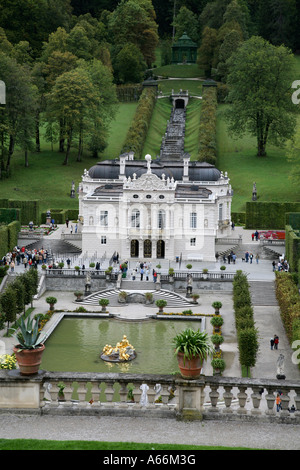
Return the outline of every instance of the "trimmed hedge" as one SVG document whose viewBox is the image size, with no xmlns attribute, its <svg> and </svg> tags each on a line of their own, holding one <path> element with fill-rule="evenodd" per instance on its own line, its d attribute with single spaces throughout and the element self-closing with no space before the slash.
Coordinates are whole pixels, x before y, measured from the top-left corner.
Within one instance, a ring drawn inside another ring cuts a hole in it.
<svg viewBox="0 0 300 470">
<path fill-rule="evenodd" d="M 7 225 L 0 226 L 0 257 L 2 258 L 5 254 L 13 249 L 18 243 L 18 234 L 21 228 L 21 225 L 19 221 L 14 221 Z"/>
<path fill-rule="evenodd" d="M 297 285 L 294 281 L 294 278 L 292 274 L 288 272 L 284 272 L 280 271 L 275 273 L 276 275 L 275 279 L 276 293 L 277 300 L 280 308 L 281 318 L 288 338 L 291 345 L 296 340 L 300 340 L 300 298 Z"/>
<path fill-rule="evenodd" d="M 71 221 L 72 220 L 78 220 L 79 210 L 77 209 L 61 209 L 63 210 L 57 209 L 50 209 L 51 214 L 51 218 L 55 220 L 55 224 L 64 224 L 67 218 Z M 41 215 L 41 222 L 42 224 L 46 223 L 46 212 L 42 212 Z"/>
<path fill-rule="evenodd" d="M 122 153 L 133 151 L 137 159 L 141 158 L 143 149 L 151 119 L 156 101 L 156 89 L 145 88 L 142 93 L 138 104 L 132 124 L 129 129 L 122 149 Z"/>
<path fill-rule="evenodd" d="M 24 200 L 0 199 L 0 208 L 7 209 L 16 209 L 19 215 L 18 219 L 22 225 L 27 225 L 31 220 L 34 224 L 39 225 L 40 221 L 39 204 L 39 200 L 32 200 L 28 201 Z"/>
<path fill-rule="evenodd" d="M 233 299 L 235 319 L 238 340 L 239 358 L 241 366 L 245 366 L 247 369 L 247 376 L 249 367 L 253 367 L 255 365 L 258 348 L 257 330 L 255 327 L 254 316 L 248 280 L 246 275 L 242 271 L 238 270 L 234 276 L 233 285 Z"/>
<path fill-rule="evenodd" d="M 265 202 L 252 201 L 246 203 L 246 229 L 284 229 L 286 224 L 286 214 L 292 212 L 300 212 L 300 203 L 293 203 Z"/>
<path fill-rule="evenodd" d="M 285 250 L 285 254 L 290 266 L 290 271 L 300 273 L 299 271 L 300 251 L 300 239 L 299 235 L 295 232 L 291 226 L 286 226 Z"/>
<path fill-rule="evenodd" d="M 204 90 L 201 108 L 201 113 L 199 129 L 199 140 L 198 161 L 202 162 L 206 162 L 215 165 L 217 160 L 217 139 L 216 135 L 217 117 L 217 91 L 215 87 L 211 87 Z"/>
</svg>

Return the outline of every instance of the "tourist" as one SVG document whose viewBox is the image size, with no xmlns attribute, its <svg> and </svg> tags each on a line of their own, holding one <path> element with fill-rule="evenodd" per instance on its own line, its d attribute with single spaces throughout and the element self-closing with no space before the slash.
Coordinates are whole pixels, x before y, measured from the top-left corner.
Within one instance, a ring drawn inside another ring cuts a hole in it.
<svg viewBox="0 0 300 470">
<path fill-rule="evenodd" d="M 149 279 L 149 270 L 147 267 L 146 272 L 146 281 L 150 280 Z"/>
<path fill-rule="evenodd" d="M 276 399 L 276 411 L 279 412 L 281 408 L 281 399 L 279 394 L 277 394 Z"/>
<path fill-rule="evenodd" d="M 140 270 L 141 278 L 140 278 L 142 282 L 143 280 L 144 268 L 142 268 Z"/>
<path fill-rule="evenodd" d="M 248 264 L 249 258 L 249 253 L 248 250 L 245 254 L 245 259 Z"/>
<path fill-rule="evenodd" d="M 10 264 L 11 270 L 11 272 L 14 272 L 15 264 L 13 260 L 12 260 Z"/>
<path fill-rule="evenodd" d="M 275 338 L 271 337 L 270 342 L 270 346 L 271 350 L 273 350 L 274 344 L 274 339 Z"/>
<path fill-rule="evenodd" d="M 156 284 L 157 278 L 157 274 L 155 270 L 153 268 L 153 280 Z"/>
<path fill-rule="evenodd" d="M 272 262 L 273 272 L 276 270 L 276 265 L 275 261 Z"/>
<path fill-rule="evenodd" d="M 279 337 L 276 335 L 274 335 L 274 349 L 276 349 L 277 351 L 279 342 Z"/>
<path fill-rule="evenodd" d="M 256 230 L 254 234 L 256 242 L 257 240 L 258 242 L 259 235 L 258 231 Z"/>
<path fill-rule="evenodd" d="M 135 280 L 137 271 L 138 270 L 134 269 L 132 271 L 132 280 Z"/>
<path fill-rule="evenodd" d="M 253 255 L 251 252 L 249 256 L 250 261 L 250 265 L 251 263 L 252 265 Z"/>
<path fill-rule="evenodd" d="M 66 219 L 66 227 L 68 228 L 69 223 L 69 219 Z"/>
<path fill-rule="evenodd" d="M 232 255 L 233 264 L 235 264 L 236 260 L 236 255 L 234 252 Z"/>
<path fill-rule="evenodd" d="M 67 261 L 67 265 L 69 269 L 70 267 L 71 261 L 68 257 Z"/>
<path fill-rule="evenodd" d="M 259 261 L 259 256 L 257 253 L 255 258 L 256 260 L 257 265 Z"/>
</svg>

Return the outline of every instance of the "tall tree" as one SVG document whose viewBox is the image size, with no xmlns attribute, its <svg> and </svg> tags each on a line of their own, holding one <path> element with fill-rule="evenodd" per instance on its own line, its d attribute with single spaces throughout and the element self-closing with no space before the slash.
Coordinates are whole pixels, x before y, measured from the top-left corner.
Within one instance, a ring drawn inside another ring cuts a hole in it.
<svg viewBox="0 0 300 470">
<path fill-rule="evenodd" d="M 229 73 L 227 81 L 230 90 L 228 99 L 231 104 L 227 114 L 230 131 L 236 135 L 240 136 L 248 132 L 257 138 L 257 157 L 266 156 L 266 146 L 269 141 L 281 146 L 287 139 L 292 137 L 296 125 L 295 114 L 297 107 L 293 105 L 291 97 L 292 93 L 290 79 L 294 64 L 293 54 L 284 46 L 274 46 L 259 37 L 254 36 L 242 44 L 229 60 Z"/>
<path fill-rule="evenodd" d="M 128 43 L 135 44 L 140 50 L 148 66 L 151 66 L 155 59 L 155 51 L 158 41 L 157 25 L 155 20 L 156 16 L 151 0 L 121 0 L 118 6 L 110 16 L 109 21 L 109 30 L 112 36 L 111 39 L 114 45 L 121 47 Z"/>
<path fill-rule="evenodd" d="M 216 52 L 216 48 L 218 44 L 217 35 L 217 30 L 213 28 L 205 27 L 203 31 L 202 36 L 201 44 L 198 50 L 197 59 L 197 63 L 200 68 L 204 69 L 206 77 L 211 77 L 211 68 L 216 67 L 217 61 Z"/>
<path fill-rule="evenodd" d="M 34 127 L 37 101 L 37 90 L 32 81 L 28 67 L 19 64 L 12 58 L 0 53 L 0 75 L 6 86 L 6 104 L 0 106 L 0 171 L 2 176 L 9 176 L 11 160 L 17 143 L 26 152 L 30 146 L 30 142 L 34 136 L 35 126 Z"/>
</svg>

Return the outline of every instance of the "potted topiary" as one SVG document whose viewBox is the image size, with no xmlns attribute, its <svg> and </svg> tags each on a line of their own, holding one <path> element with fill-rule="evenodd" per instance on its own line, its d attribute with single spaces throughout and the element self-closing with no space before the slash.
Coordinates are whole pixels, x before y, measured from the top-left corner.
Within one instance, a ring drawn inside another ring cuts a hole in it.
<svg viewBox="0 0 300 470">
<path fill-rule="evenodd" d="M 127 297 L 127 293 L 124 291 L 120 291 L 118 297 L 118 302 L 121 303 L 126 303 Z"/>
<path fill-rule="evenodd" d="M 211 362 L 212 368 L 213 366 L 213 371 L 214 375 L 217 374 L 221 374 L 225 369 L 226 365 L 224 360 L 220 358 L 214 358 Z"/>
<path fill-rule="evenodd" d="M 110 266 L 105 270 L 106 280 L 110 280 L 111 279 L 111 275 L 113 268 L 114 267 Z"/>
<path fill-rule="evenodd" d="M 16 359 L 18 363 L 21 375 L 32 375 L 38 372 L 41 362 L 42 356 L 45 346 L 42 341 L 45 339 L 41 337 L 39 330 L 39 318 L 34 320 L 29 317 L 26 324 L 22 316 L 20 322 L 19 331 L 15 335 L 17 343 L 13 349 Z"/>
<path fill-rule="evenodd" d="M 76 266 L 74 267 L 75 271 L 75 273 L 76 271 L 79 276 L 80 271 L 80 266 Z"/>
<path fill-rule="evenodd" d="M 166 305 L 167 305 L 167 301 L 163 299 L 159 299 L 155 301 L 156 304 L 159 308 L 159 312 L 157 313 L 163 313 L 163 310 Z"/>
<path fill-rule="evenodd" d="M 219 311 L 222 306 L 222 303 L 219 301 L 214 301 L 212 304 L 212 306 L 215 310 L 215 315 L 219 315 Z"/>
<path fill-rule="evenodd" d="M 145 294 L 146 304 L 152 304 L 153 302 L 153 294 L 150 292 L 146 292 Z"/>
<path fill-rule="evenodd" d="M 76 296 L 76 300 L 77 302 L 82 301 L 83 292 L 79 291 L 75 291 L 74 294 Z"/>
<path fill-rule="evenodd" d="M 192 265 L 191 264 L 187 264 L 186 267 L 189 271 L 192 267 Z"/>
<path fill-rule="evenodd" d="M 192 298 L 194 303 L 197 304 L 198 302 L 197 301 L 199 298 L 200 297 L 199 294 L 192 293 Z"/>
<path fill-rule="evenodd" d="M 170 282 L 174 282 L 174 274 L 175 272 L 173 268 L 169 268 L 168 275 L 169 273 L 169 280 Z"/>
<path fill-rule="evenodd" d="M 220 265 L 220 270 L 222 271 L 221 274 L 221 278 L 224 278 L 223 270 L 224 272 L 226 270 L 226 266 L 222 265 L 221 267 Z"/>
<path fill-rule="evenodd" d="M 99 304 L 102 308 L 102 312 L 106 313 L 106 308 L 109 303 L 109 299 L 103 298 L 99 300 Z"/>
<path fill-rule="evenodd" d="M 57 303 L 57 299 L 55 297 L 51 296 L 50 296 L 45 299 L 47 303 L 48 303 L 51 311 L 55 310 L 54 309 L 54 305 Z"/>
<path fill-rule="evenodd" d="M 175 353 L 177 356 L 180 372 L 183 378 L 190 379 L 197 379 L 200 375 L 204 360 L 213 353 L 213 346 L 209 336 L 205 331 L 195 330 L 188 328 L 177 335 L 173 338 L 173 343 L 175 347 Z"/>
<path fill-rule="evenodd" d="M 219 332 L 221 330 L 221 326 L 222 326 L 224 322 L 223 317 L 222 317 L 218 315 L 214 315 L 216 316 L 212 317 L 210 322 L 211 324 L 214 328 L 214 332 Z"/>
<path fill-rule="evenodd" d="M 215 351 L 219 351 L 220 350 L 220 346 L 224 341 L 224 337 L 222 335 L 218 334 L 214 334 L 211 336 L 211 340 L 215 347 Z"/>
<path fill-rule="evenodd" d="M 205 281 L 208 277 L 208 269 L 207 268 L 203 268 L 202 272 L 203 274 L 203 278 Z"/>
</svg>

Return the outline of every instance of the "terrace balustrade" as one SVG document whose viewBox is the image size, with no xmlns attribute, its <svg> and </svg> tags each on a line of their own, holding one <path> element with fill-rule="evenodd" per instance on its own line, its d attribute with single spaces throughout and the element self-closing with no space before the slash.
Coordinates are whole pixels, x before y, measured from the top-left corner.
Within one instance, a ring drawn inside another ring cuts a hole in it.
<svg viewBox="0 0 300 470">
<path fill-rule="evenodd" d="M 79 414 L 125 416 L 144 416 L 160 418 L 238 420 L 263 420 L 269 422 L 284 422 L 300 424 L 300 383 L 296 381 L 240 378 L 216 376 L 201 376 L 196 380 L 184 380 L 178 375 L 131 374 L 125 373 L 81 373 L 40 371 L 35 377 L 22 377 L 17 370 L 11 371 L 1 370 L 0 375 L 0 411 L 21 409 L 30 412 L 34 409 L 42 414 Z M 281 410 L 277 411 L 275 401 L 277 393 L 281 394 Z M 64 385 L 62 402 L 59 394 L 60 384 Z M 131 388 L 135 401 L 130 400 L 128 393 Z"/>
</svg>

